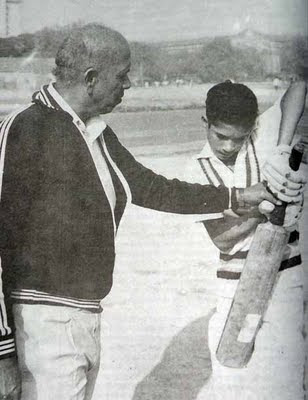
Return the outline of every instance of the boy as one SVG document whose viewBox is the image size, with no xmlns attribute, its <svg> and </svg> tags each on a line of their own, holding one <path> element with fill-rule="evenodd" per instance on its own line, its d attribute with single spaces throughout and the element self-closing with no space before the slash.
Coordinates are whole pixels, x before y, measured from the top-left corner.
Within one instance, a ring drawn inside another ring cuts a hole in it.
<svg viewBox="0 0 308 400">
<path fill-rule="evenodd" d="M 212 359 L 213 373 L 200 398 L 221 399 L 292 399 L 302 395 L 302 383 L 304 359 L 304 346 L 302 334 L 303 320 L 303 297 L 301 259 L 298 245 L 299 233 L 294 223 L 298 218 L 302 208 L 302 199 L 298 199 L 293 205 L 288 207 L 285 225 L 291 231 L 290 238 L 280 269 L 279 278 L 262 328 L 258 334 L 254 354 L 246 369 L 230 369 L 219 364 L 215 355 L 218 344 L 245 260 L 257 226 L 267 218 L 256 208 L 252 208 L 248 214 L 239 215 L 227 210 L 216 219 L 202 221 L 207 233 L 219 252 L 220 264 L 217 270 L 217 311 L 210 321 L 209 334 L 209 343 Z M 275 158 L 275 153 L 285 154 L 286 163 L 290 152 L 289 146 L 277 146 L 282 118 L 280 102 L 288 102 L 288 110 L 296 108 L 299 115 L 303 108 L 305 95 L 305 85 L 297 82 L 291 86 L 281 100 L 259 117 L 256 95 L 247 86 L 227 81 L 214 86 L 208 93 L 206 101 L 206 118 L 202 118 L 206 124 L 207 138 L 204 148 L 191 164 L 187 176 L 191 181 L 244 188 L 266 179 L 268 171 L 266 160 Z M 284 115 L 286 121 L 289 115 Z M 288 302 L 289 297 L 293 302 Z"/>
</svg>

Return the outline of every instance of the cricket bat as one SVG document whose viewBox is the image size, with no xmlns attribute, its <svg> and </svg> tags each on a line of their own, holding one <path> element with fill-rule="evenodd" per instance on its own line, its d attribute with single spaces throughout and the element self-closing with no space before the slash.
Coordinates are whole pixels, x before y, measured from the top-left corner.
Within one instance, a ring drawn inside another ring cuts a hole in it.
<svg viewBox="0 0 308 400">
<path fill-rule="evenodd" d="M 261 224 L 257 227 L 239 282 L 224 328 L 216 353 L 218 361 L 224 366 L 238 368 L 244 367 L 250 359 L 254 349 L 255 338 L 262 324 L 262 319 L 267 309 L 278 272 L 289 237 L 289 233 L 282 227 L 286 205 L 276 207 L 269 221 Z M 291 92 L 291 96 L 285 100 L 289 102 L 287 112 L 291 112 L 291 119 L 283 120 L 284 110 L 287 102 L 281 103 L 282 117 L 280 128 L 279 144 L 291 144 L 296 127 L 303 110 L 292 109 L 292 103 L 296 94 Z M 289 162 L 292 169 L 298 170 L 303 153 L 303 145 L 293 147 Z M 306 92 L 304 89 L 303 107 Z"/>
</svg>

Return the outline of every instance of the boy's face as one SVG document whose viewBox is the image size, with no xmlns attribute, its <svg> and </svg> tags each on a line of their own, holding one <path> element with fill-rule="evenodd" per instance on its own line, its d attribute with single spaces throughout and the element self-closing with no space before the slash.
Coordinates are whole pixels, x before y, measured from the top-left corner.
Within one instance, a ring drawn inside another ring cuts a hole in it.
<svg viewBox="0 0 308 400">
<path fill-rule="evenodd" d="M 244 143 L 249 136 L 253 128 L 247 128 L 242 126 L 234 125 L 229 125 L 222 122 L 217 122 L 207 127 L 208 135 L 208 139 L 210 146 L 217 158 L 224 162 L 235 162 L 237 155 L 241 148 Z"/>
</svg>

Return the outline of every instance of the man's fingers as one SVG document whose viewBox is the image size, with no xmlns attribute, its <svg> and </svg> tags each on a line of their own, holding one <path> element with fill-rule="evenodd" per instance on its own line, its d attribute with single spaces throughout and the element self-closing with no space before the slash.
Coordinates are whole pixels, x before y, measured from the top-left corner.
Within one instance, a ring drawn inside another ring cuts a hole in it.
<svg viewBox="0 0 308 400">
<path fill-rule="evenodd" d="M 263 197 L 263 200 L 266 200 L 276 205 L 281 205 L 281 203 L 280 199 L 279 199 L 270 193 L 268 190 L 264 189 L 264 192 L 262 193 Z"/>
</svg>

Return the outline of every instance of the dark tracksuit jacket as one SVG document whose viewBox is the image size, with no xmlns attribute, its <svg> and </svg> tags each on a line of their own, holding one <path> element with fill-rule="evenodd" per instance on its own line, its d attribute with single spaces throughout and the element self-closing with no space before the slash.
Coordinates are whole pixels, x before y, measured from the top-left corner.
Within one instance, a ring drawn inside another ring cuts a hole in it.
<svg viewBox="0 0 308 400">
<path fill-rule="evenodd" d="M 0 205 L 0 249 L 2 272 L 2 287 L 0 291 L 0 359 L 15 355 L 14 326 L 11 307 L 12 303 L 45 304 L 85 308 L 93 312 L 101 312 L 100 301 L 111 290 L 115 255 L 115 232 L 111 209 L 97 172 L 93 159 L 79 130 L 73 122 L 71 115 L 63 110 L 49 92 L 48 86 L 44 86 L 40 92 L 34 93 L 32 104 L 8 116 L 0 125 L 0 141 L 1 149 L 0 168 L 3 173 L 0 177 L 1 200 Z M 132 203 L 156 210 L 175 213 L 198 214 L 220 212 L 229 207 L 229 190 L 223 186 L 217 188 L 210 185 L 189 184 L 176 179 L 168 180 L 140 164 L 120 142 L 108 125 L 101 135 L 105 144 L 101 149 L 111 176 L 116 196 L 114 218 L 117 228 L 128 200 L 123 183 L 123 178 L 129 186 Z"/>
</svg>

